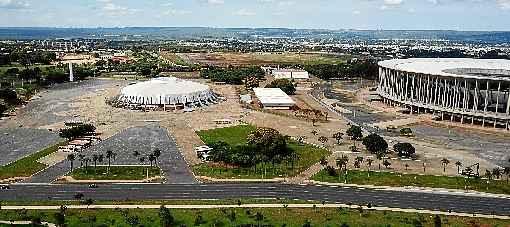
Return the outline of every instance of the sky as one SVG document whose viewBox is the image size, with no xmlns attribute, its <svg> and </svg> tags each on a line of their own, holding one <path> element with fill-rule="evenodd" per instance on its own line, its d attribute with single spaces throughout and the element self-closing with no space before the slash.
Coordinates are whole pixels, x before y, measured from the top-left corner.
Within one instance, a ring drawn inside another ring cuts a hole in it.
<svg viewBox="0 0 510 227">
<path fill-rule="evenodd" d="M 166 27 L 245 27 L 250 28 L 265 27 L 340 29 L 370 29 L 471 30 L 510 31 L 510 0 L 0 0 L 0 27 Z"/>
</svg>

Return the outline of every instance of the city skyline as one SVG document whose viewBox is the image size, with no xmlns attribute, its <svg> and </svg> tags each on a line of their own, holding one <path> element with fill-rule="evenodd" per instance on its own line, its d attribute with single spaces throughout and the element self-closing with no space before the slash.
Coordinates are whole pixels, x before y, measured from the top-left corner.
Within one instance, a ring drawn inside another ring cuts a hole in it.
<svg viewBox="0 0 510 227">
<path fill-rule="evenodd" d="M 480 30 L 510 31 L 510 25 L 501 19 L 510 15 L 510 0 L 363 0 L 359 1 L 349 0 L 336 1 L 330 0 L 307 1 L 301 0 L 200 0 L 182 1 L 154 0 L 144 1 L 92 0 L 84 1 L 74 0 L 63 2 L 52 0 L 0 0 L 0 27 L 254 27 L 315 28 L 321 29 L 414 30 Z"/>
</svg>

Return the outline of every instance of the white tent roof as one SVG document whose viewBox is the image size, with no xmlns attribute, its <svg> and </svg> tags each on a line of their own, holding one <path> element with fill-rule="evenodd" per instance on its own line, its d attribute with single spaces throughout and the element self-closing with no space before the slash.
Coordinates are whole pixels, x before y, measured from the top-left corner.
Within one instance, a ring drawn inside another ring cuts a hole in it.
<svg viewBox="0 0 510 227">
<path fill-rule="evenodd" d="M 255 93 L 255 94 L 261 103 L 265 106 L 294 106 L 295 104 L 291 97 L 290 97 L 284 92 L 279 88 L 255 88 L 253 89 Z"/>
<path fill-rule="evenodd" d="M 213 94 L 209 87 L 209 86 L 194 82 L 171 77 L 160 77 L 162 78 L 157 78 L 147 81 L 138 83 L 125 87 L 121 91 L 120 100 L 125 102 L 141 104 L 149 104 L 156 105 L 185 103 L 194 102 L 202 100 L 207 100 L 212 98 Z"/>
</svg>

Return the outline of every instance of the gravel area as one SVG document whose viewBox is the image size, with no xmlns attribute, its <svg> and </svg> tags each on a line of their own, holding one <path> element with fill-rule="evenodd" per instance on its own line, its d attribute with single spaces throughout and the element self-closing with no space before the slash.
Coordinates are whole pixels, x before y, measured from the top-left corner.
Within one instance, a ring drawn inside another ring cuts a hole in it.
<svg viewBox="0 0 510 227">
<path fill-rule="evenodd" d="M 15 127 L 19 126 L 35 128 L 43 127 L 64 121 L 76 119 L 79 119 L 79 116 L 74 116 L 71 114 L 63 114 L 61 113 L 71 112 L 76 108 L 72 105 L 75 101 L 74 99 L 88 93 L 96 93 L 105 88 L 110 86 L 114 83 L 120 84 L 124 81 L 106 80 L 87 80 L 74 83 L 68 83 L 53 85 L 52 87 L 37 94 L 32 101 L 18 111 L 17 116 L 9 120 L 0 121 L 0 127 Z"/>
<path fill-rule="evenodd" d="M 56 143 L 61 140 L 57 133 L 50 132 L 47 130 L 38 129 L 18 128 L 0 128 L 0 165 L 2 166 L 19 159 L 32 154 L 47 147 Z"/>
<path fill-rule="evenodd" d="M 421 124 L 411 127 L 417 138 L 425 138 L 428 140 L 432 140 L 432 142 L 441 144 L 453 149 L 463 149 L 481 158 L 503 167 L 509 165 L 510 153 L 510 141 L 508 137 L 504 135 L 500 136 L 493 134 L 486 134 L 474 130 L 459 128 L 457 127 L 447 128 L 443 126 L 436 126 L 425 124 Z"/>
<path fill-rule="evenodd" d="M 80 153 L 90 158 L 94 154 L 101 154 L 105 155 L 106 151 L 110 150 L 116 153 L 116 159 L 112 161 L 111 165 L 128 165 L 149 164 L 147 156 L 157 148 L 161 149 L 161 155 L 158 160 L 160 168 L 164 171 L 167 183 L 182 184 L 197 183 L 195 179 L 177 146 L 174 139 L 170 136 L 165 128 L 160 128 L 157 123 L 152 123 L 146 126 L 128 128 L 104 141 Z M 64 161 L 38 174 L 26 182 L 35 183 L 49 183 L 54 181 L 57 177 L 62 176 L 68 173 L 70 166 L 68 162 Z M 138 159 L 142 156 L 146 156 L 146 160 L 143 164 Z M 76 167 L 81 166 L 78 157 L 75 162 Z M 141 154 L 138 158 L 132 154 L 137 151 Z M 99 164 L 107 164 L 107 159 L 105 158 L 104 162 Z M 93 161 L 88 164 L 93 166 Z"/>
</svg>

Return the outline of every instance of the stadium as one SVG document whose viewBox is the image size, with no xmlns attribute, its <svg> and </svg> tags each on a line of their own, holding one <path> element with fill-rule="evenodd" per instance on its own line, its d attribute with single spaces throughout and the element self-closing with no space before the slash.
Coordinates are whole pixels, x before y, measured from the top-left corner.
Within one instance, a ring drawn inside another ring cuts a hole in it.
<svg viewBox="0 0 510 227">
<path fill-rule="evenodd" d="M 145 108 L 157 109 L 163 107 L 165 111 L 167 108 L 174 109 L 185 109 L 189 108 L 191 110 L 198 107 L 216 104 L 218 98 L 216 94 L 211 90 L 209 86 L 195 82 L 172 77 L 161 77 L 127 86 L 122 89 L 115 102 L 116 106 L 127 107 L 131 109 L 147 109 Z"/>
<path fill-rule="evenodd" d="M 379 84 L 377 90 L 384 102 L 390 105 L 404 107 L 412 113 L 426 112 L 435 114 L 442 120 L 447 119 L 463 123 L 480 124 L 484 126 L 490 126 L 509 129 L 510 117 L 510 61 L 501 59 L 442 59 L 432 58 L 426 59 L 417 58 L 413 59 L 396 59 L 379 62 Z"/>
</svg>

